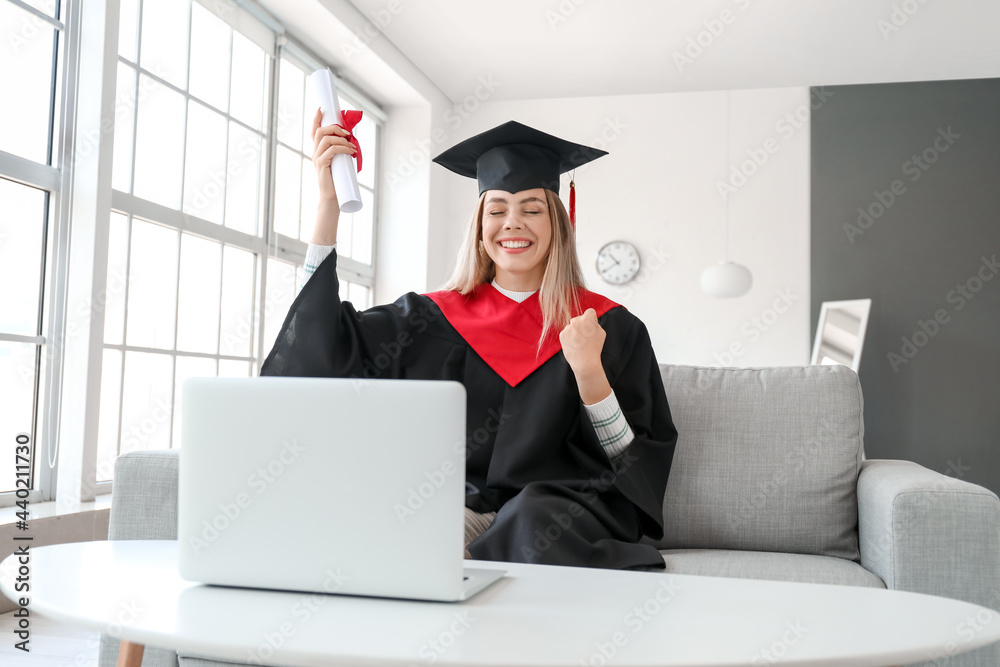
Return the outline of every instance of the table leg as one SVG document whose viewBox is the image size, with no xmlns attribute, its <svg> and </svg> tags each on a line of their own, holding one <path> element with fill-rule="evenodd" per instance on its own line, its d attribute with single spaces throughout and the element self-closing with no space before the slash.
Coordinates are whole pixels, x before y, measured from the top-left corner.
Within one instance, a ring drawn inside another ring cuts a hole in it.
<svg viewBox="0 0 1000 667">
<path fill-rule="evenodd" d="M 142 660 L 144 649 L 144 645 L 122 640 L 120 643 L 116 667 L 141 667 Z"/>
</svg>

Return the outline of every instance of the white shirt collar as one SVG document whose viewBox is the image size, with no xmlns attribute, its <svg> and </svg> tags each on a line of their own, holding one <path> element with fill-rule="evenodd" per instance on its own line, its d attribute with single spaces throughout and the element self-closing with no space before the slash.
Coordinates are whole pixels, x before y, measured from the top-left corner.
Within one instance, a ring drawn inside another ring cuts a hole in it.
<svg viewBox="0 0 1000 667">
<path fill-rule="evenodd" d="M 494 278 L 491 285 L 507 297 L 520 303 L 528 298 L 538 290 L 521 292 L 509 290 L 499 286 Z"/>
</svg>

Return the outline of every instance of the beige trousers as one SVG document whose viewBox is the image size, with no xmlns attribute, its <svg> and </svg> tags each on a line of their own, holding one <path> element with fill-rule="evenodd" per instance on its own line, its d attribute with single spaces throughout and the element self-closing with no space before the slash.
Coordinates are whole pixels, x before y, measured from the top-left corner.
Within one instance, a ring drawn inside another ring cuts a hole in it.
<svg viewBox="0 0 1000 667">
<path fill-rule="evenodd" d="M 482 533 L 489 527 L 496 516 L 496 512 L 480 513 L 473 511 L 466 507 L 465 512 L 465 558 L 471 559 L 472 558 L 468 550 L 468 544 Z"/>
</svg>

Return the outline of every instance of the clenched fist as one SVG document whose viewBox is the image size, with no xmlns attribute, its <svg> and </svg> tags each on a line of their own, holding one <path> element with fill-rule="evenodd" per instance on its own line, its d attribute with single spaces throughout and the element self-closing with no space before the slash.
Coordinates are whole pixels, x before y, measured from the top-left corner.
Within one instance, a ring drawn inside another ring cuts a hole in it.
<svg viewBox="0 0 1000 667">
<path fill-rule="evenodd" d="M 563 353 L 574 374 L 584 404 L 591 405 L 604 399 L 612 393 L 601 362 L 601 352 L 607 335 L 598 322 L 595 310 L 591 308 L 585 311 L 582 315 L 572 318 L 567 326 L 560 333 L 560 337 Z"/>
<path fill-rule="evenodd" d="M 601 361 L 601 354 L 606 336 L 605 332 L 598 322 L 595 309 L 590 308 L 581 315 L 571 319 L 569 323 L 560 333 L 560 340 L 565 358 L 576 375 L 591 373 L 602 368 Z"/>
</svg>

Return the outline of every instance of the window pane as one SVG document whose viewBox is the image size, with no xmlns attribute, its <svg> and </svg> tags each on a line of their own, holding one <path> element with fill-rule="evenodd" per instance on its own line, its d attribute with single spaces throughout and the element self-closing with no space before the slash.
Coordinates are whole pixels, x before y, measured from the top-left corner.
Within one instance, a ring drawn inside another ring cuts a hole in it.
<svg viewBox="0 0 1000 667">
<path fill-rule="evenodd" d="M 175 391 L 173 409 L 174 413 L 173 417 L 174 421 L 172 442 L 170 446 L 176 448 L 181 446 L 181 424 L 183 405 L 183 392 L 184 380 L 194 377 L 213 377 L 217 375 L 216 360 L 206 358 L 178 356 L 176 360 Z"/>
<path fill-rule="evenodd" d="M 33 432 L 32 416 L 36 359 L 38 346 L 34 345 L 0 341 L 0 404 L 3 408 L 3 417 L 0 421 L 0 456 L 6 463 L 0 466 L 0 492 L 15 491 L 15 469 L 14 465 L 18 434 L 27 434 L 31 439 Z M 34 450 L 33 442 L 29 442 L 29 446 Z"/>
<path fill-rule="evenodd" d="M 120 5 L 119 47 L 118 51 L 119 55 L 134 63 L 136 62 L 137 18 L 138 10 L 138 0 L 121 0 Z"/>
<path fill-rule="evenodd" d="M 279 140 L 298 150 L 302 150 L 304 83 L 305 79 L 302 70 L 283 58 L 280 63 L 279 84 L 278 125 L 277 135 Z M 311 123 L 312 114 L 308 114 Z"/>
<path fill-rule="evenodd" d="M 315 226 L 318 203 L 318 195 L 317 174 L 315 166 L 310 158 L 302 158 L 302 201 L 301 212 L 300 239 L 305 242 L 311 242 Z"/>
<path fill-rule="evenodd" d="M 275 205 L 274 218 L 275 231 L 293 238 L 297 238 L 299 229 L 299 214 L 301 159 L 300 155 L 289 150 L 282 146 L 278 146 L 277 153 Z"/>
<path fill-rule="evenodd" d="M 125 300 L 127 277 L 128 239 L 128 223 L 126 215 L 115 212 L 111 212 L 110 221 L 108 252 L 108 265 L 106 295 L 102 305 L 105 315 L 104 340 L 106 344 L 117 345 L 123 343 L 123 332 L 125 316 Z"/>
<path fill-rule="evenodd" d="M 233 356 L 242 355 L 248 356 L 252 355 L 254 328 L 253 324 L 255 281 L 255 258 L 252 253 L 229 246 L 225 246 L 223 258 L 223 280 L 221 307 L 220 353 Z"/>
<path fill-rule="evenodd" d="M 348 299 L 354 306 L 356 310 L 366 310 L 370 305 L 369 301 L 370 297 L 370 288 L 365 285 L 354 283 L 350 283 L 348 294 Z"/>
<path fill-rule="evenodd" d="M 258 222 L 263 210 L 262 184 L 263 180 L 263 162 L 264 145 L 262 136 L 234 122 L 230 122 L 225 221 L 226 226 L 249 234 L 257 235 L 259 228 Z"/>
<path fill-rule="evenodd" d="M 132 150 L 133 144 L 134 117 L 137 97 L 135 71 L 132 67 L 119 63 L 117 71 L 112 185 L 114 189 L 125 192 L 130 192 Z"/>
<path fill-rule="evenodd" d="M 338 224 L 337 235 L 337 251 L 339 256 L 352 257 L 351 249 L 352 245 L 354 227 L 353 220 L 356 214 L 351 214 L 341 213 Z"/>
<path fill-rule="evenodd" d="M 222 111 L 228 111 L 229 75 L 232 31 L 230 27 L 195 1 L 192 5 L 190 80 L 189 90 L 192 95 Z"/>
<path fill-rule="evenodd" d="M 121 454 L 136 450 L 165 449 L 170 447 L 172 373 L 173 369 L 172 356 L 163 354 L 126 351 L 122 407 Z"/>
<path fill-rule="evenodd" d="M 341 301 L 349 301 L 350 282 L 345 280 L 339 280 L 339 291 L 338 296 Z"/>
<path fill-rule="evenodd" d="M 264 314 L 264 357 L 270 351 L 295 295 L 296 282 L 296 275 L 295 268 L 292 264 L 268 258 L 268 267 L 265 305 Z"/>
<path fill-rule="evenodd" d="M 136 145 L 135 185 L 134 190 L 135 195 L 174 209 L 180 209 L 182 169 L 183 164 L 185 101 L 183 96 L 144 75 L 140 75 L 140 89 L 142 93 L 139 100 Z"/>
<path fill-rule="evenodd" d="M 363 206 L 361 210 L 351 215 L 353 231 L 351 258 L 367 264 L 372 264 L 372 240 L 373 232 L 372 225 L 374 204 L 372 192 L 366 188 L 360 187 Z"/>
<path fill-rule="evenodd" d="M 362 165 L 362 171 L 358 172 L 359 183 L 370 188 L 374 188 L 375 174 L 377 158 L 376 152 L 377 126 L 375 122 L 368 117 L 364 117 L 355 129 L 355 134 L 360 143 L 363 158 Z"/>
<path fill-rule="evenodd" d="M 221 281 L 222 248 L 219 243 L 203 239 L 184 233 L 181 240 L 181 254 L 178 311 L 177 349 L 213 354 L 217 352 Z"/>
<path fill-rule="evenodd" d="M 184 212 L 194 215 L 219 224 L 223 223 L 225 196 L 227 137 L 225 117 L 194 101 L 188 103 L 187 143 L 185 159 Z"/>
<path fill-rule="evenodd" d="M 0 310 L 0 332 L 24 335 L 38 335 L 38 316 L 40 280 L 42 265 L 44 219 L 46 194 L 42 191 L 15 183 L 4 179 L 0 179 L 0 282 L 3 292 L 3 306 Z"/>
<path fill-rule="evenodd" d="M 266 84 L 267 80 L 266 55 L 264 51 L 238 32 L 234 32 L 232 47 L 232 66 L 230 112 L 233 116 L 258 131 L 263 131 L 264 110 L 266 103 Z"/>
<path fill-rule="evenodd" d="M 186 87 L 189 19 L 190 0 L 142 0 L 142 19 L 140 63 L 143 68 L 182 89 Z"/>
<path fill-rule="evenodd" d="M 251 363 L 242 361 L 230 360 L 219 360 L 219 377 L 249 377 L 251 373 Z"/>
<path fill-rule="evenodd" d="M 24 0 L 25 4 L 33 7 L 54 18 L 56 18 L 55 9 L 56 11 L 56 4 L 55 0 Z"/>
<path fill-rule="evenodd" d="M 39 163 L 47 163 L 50 118 L 49 113 L 53 75 L 53 42 L 55 30 L 29 13 L 7 2 L 0 2 L 0 35 L 3 35 L 3 63 L 0 67 L 0 90 L 4 91 L 4 100 L 0 105 L 0 149 Z M 11 98 L 16 94 L 16 104 Z"/>
<path fill-rule="evenodd" d="M 131 235 L 127 330 L 126 339 L 128 345 L 169 349 L 173 347 L 176 303 L 177 257 L 177 231 L 134 218 Z"/>
<path fill-rule="evenodd" d="M 121 388 L 122 354 L 119 350 L 105 349 L 103 353 L 97 461 L 97 481 L 113 480 L 113 463 L 118 454 L 119 407 L 121 398 Z"/>
</svg>

